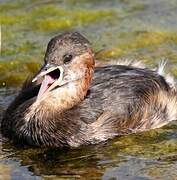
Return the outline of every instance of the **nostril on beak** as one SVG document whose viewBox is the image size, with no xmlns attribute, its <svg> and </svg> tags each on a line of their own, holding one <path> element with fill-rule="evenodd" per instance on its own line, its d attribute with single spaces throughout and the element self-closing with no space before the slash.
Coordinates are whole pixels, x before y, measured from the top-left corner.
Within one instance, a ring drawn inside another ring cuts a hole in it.
<svg viewBox="0 0 177 180">
<path fill-rule="evenodd" d="M 49 68 L 49 64 L 47 64 L 44 66 L 44 70 L 47 70 Z"/>
</svg>

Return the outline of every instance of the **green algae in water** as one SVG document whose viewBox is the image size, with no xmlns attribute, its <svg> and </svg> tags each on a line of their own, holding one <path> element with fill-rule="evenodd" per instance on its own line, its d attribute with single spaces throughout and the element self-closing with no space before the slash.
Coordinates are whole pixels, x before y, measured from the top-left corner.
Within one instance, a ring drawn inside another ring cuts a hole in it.
<svg viewBox="0 0 177 180">
<path fill-rule="evenodd" d="M 151 32 L 136 32 L 131 35 L 131 41 L 128 42 L 130 43 L 120 45 L 119 47 L 123 49 L 132 49 L 145 48 L 147 47 L 160 45 L 166 43 L 172 43 L 177 44 L 177 33 L 175 32 L 168 32 L 158 31 L 155 31 Z M 127 35 L 130 36 L 130 35 L 131 34 Z"/>
<path fill-rule="evenodd" d="M 16 86 L 16 87 L 20 85 L 27 77 L 35 73 L 39 68 L 39 63 L 37 63 L 31 59 L 30 58 L 29 62 L 24 62 L 24 60 L 16 60 L 5 62 L 0 62 L 0 86 Z"/>
<path fill-rule="evenodd" d="M 25 54 L 23 53 L 28 54 L 30 54 L 30 52 L 37 49 L 37 48 L 40 49 L 39 45 L 38 44 L 34 42 L 27 41 L 25 42 L 21 43 L 23 44 L 19 44 L 19 46 L 15 47 L 9 47 L 6 49 L 2 49 L 1 54 L 3 56 L 10 56 L 16 54 Z"/>
<path fill-rule="evenodd" d="M 44 31 L 54 31 L 66 29 L 71 28 L 78 26 L 82 26 L 91 24 L 99 21 L 100 20 L 104 19 L 105 17 L 108 18 L 114 15 L 115 14 L 113 11 L 105 10 L 84 10 L 80 9 L 74 10 L 72 12 L 69 10 L 58 8 L 51 6 L 50 7 L 46 7 L 41 10 L 37 11 L 34 11 L 34 15 L 38 15 L 37 14 L 42 12 L 42 16 L 44 16 L 46 18 L 42 19 L 37 19 L 32 25 L 35 30 Z M 46 15 L 45 11 L 50 11 L 49 16 L 46 17 Z M 32 14 L 33 16 L 33 11 Z"/>
<path fill-rule="evenodd" d="M 177 54 L 173 49 L 173 47 L 177 46 L 177 34 L 176 32 L 166 31 L 139 31 L 137 32 L 119 33 L 118 38 L 120 41 L 117 47 L 113 47 L 112 49 L 100 51 L 97 55 L 98 60 L 99 59 L 112 58 L 116 59 L 117 57 L 127 59 L 127 58 L 132 59 L 138 59 L 143 61 L 148 64 L 152 64 L 156 61 L 157 62 L 164 58 L 168 60 L 168 63 L 177 63 Z"/>
<path fill-rule="evenodd" d="M 15 3 L 3 3 L 0 5 L 0 9 L 4 9 L 0 15 L 0 23 L 2 26 L 2 38 L 3 44 L 1 52 L 2 61 L 8 61 L 1 64 L 1 74 L 0 83 L 4 85 L 10 86 L 19 85 L 23 81 L 25 76 L 29 69 L 23 68 L 27 66 L 25 63 L 30 64 L 29 59 L 36 59 L 36 63 L 38 64 L 42 62 L 42 56 L 44 56 L 44 50 L 47 44 L 51 37 L 51 32 L 59 32 L 68 29 L 68 30 L 77 27 L 88 26 L 101 20 L 109 19 L 115 15 L 115 11 L 104 9 L 100 9 L 96 10 L 76 8 L 72 11 L 69 9 L 62 7 L 60 7 L 57 2 L 57 6 L 53 5 L 40 3 L 36 6 L 33 7 L 33 5 L 29 6 L 27 2 Z M 36 32 L 40 32 L 49 33 L 49 34 L 39 34 L 39 41 L 36 40 L 35 35 L 38 36 Z M 16 59 L 22 63 L 12 67 L 12 60 L 16 65 Z M 42 39 L 46 35 L 48 38 L 44 45 L 44 43 Z M 9 4 L 9 9 L 7 12 L 6 10 Z M 13 75 L 10 75 L 9 71 L 11 71 Z M 9 66 L 5 65 L 9 63 Z"/>
</svg>

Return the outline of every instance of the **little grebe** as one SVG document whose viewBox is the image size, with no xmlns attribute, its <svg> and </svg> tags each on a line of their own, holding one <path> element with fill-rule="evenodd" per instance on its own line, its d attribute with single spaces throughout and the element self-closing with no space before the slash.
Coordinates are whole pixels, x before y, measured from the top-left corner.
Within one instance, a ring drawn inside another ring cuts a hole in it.
<svg viewBox="0 0 177 180">
<path fill-rule="evenodd" d="M 170 83 L 156 71 L 145 68 L 136 67 L 132 65 L 112 65 L 100 67 L 96 67 L 93 75 L 94 65 L 94 56 L 89 41 L 77 32 L 72 33 L 66 33 L 55 37 L 49 42 L 44 60 L 44 64 L 40 70 L 31 81 L 27 81 L 19 94 L 6 111 L 3 118 L 1 128 L 2 134 L 16 142 L 33 145 L 42 145 L 56 147 L 70 146 L 75 147 L 85 144 L 92 144 L 104 141 L 115 136 L 129 133 L 133 133 L 161 127 L 173 120 L 177 120 L 177 92 L 174 86 Z"/>
</svg>

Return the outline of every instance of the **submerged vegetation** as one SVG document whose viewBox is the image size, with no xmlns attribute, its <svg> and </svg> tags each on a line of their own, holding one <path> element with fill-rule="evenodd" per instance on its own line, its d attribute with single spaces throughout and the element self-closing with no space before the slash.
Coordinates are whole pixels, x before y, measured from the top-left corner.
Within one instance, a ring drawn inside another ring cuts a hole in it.
<svg viewBox="0 0 177 180">
<path fill-rule="evenodd" d="M 66 5 L 57 2 L 51 3 L 47 1 L 43 3 L 36 1 L 29 3 L 31 1 L 12 1 L 6 2 L 0 4 L 0 23 L 2 26 L 2 45 L 0 67 L 2 76 L 0 78 L 0 86 L 19 86 L 29 73 L 34 72 L 38 66 L 42 61 L 46 46 L 51 37 L 64 31 L 74 30 L 83 32 L 83 34 L 89 38 L 93 45 L 95 51 L 102 50 L 97 55 L 97 60 L 103 60 L 109 58 L 119 59 L 129 58 L 133 59 L 137 58 L 149 64 L 153 64 L 163 58 L 169 59 L 170 63 L 168 64 L 177 64 L 177 53 L 175 49 L 177 46 L 177 33 L 172 29 L 168 29 L 160 27 L 148 27 L 148 24 L 141 22 L 143 27 L 137 28 L 137 22 L 135 21 L 133 25 L 127 23 L 131 22 L 130 13 L 137 13 L 146 10 L 146 5 L 140 3 L 132 4 L 125 9 L 122 2 L 122 8 L 116 8 L 112 6 L 108 8 L 101 6 L 99 8 L 95 8 L 93 3 L 81 3 L 81 6 L 73 6 L 72 1 Z M 125 25 L 123 23 L 130 26 L 126 30 L 122 29 Z M 177 73 L 176 68 L 172 68 L 175 76 Z M 27 67 L 31 64 L 29 68 Z"/>
<path fill-rule="evenodd" d="M 87 9 L 89 10 L 79 9 L 77 8 L 72 11 L 58 5 L 39 4 L 31 6 L 27 3 L 22 2 L 20 3 L 13 2 L 9 3 L 3 3 L 0 5 L 0 9 L 2 13 L 0 15 L 0 23 L 2 26 L 2 36 L 3 44 L 1 53 L 0 70 L 2 75 L 0 79 L 0 86 L 19 86 L 26 77 L 28 72 L 34 72 L 38 66 L 38 64 L 42 62 L 42 56 L 44 53 L 47 43 L 53 35 L 61 32 L 65 30 L 70 30 L 76 28 L 85 27 L 103 20 L 108 20 L 113 17 L 117 13 L 113 11 L 104 9 L 96 10 Z"/>
</svg>

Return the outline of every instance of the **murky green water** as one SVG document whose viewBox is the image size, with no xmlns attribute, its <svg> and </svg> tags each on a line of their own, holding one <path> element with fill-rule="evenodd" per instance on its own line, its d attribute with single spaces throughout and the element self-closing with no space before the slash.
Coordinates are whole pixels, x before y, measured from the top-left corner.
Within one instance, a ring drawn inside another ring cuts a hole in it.
<svg viewBox="0 0 177 180">
<path fill-rule="evenodd" d="M 85 0 L 33 0 L 17 1 L 0 0 L 0 21 L 2 33 L 2 43 L 0 65 L 0 111 L 1 117 L 4 110 L 12 100 L 18 91 L 21 84 L 27 76 L 36 71 L 42 61 L 47 43 L 56 34 L 69 30 L 79 31 L 87 37 L 92 42 L 94 50 L 97 51 L 97 62 L 109 62 L 110 59 L 139 59 L 150 66 L 156 66 L 160 59 L 168 59 L 168 66 L 167 70 L 177 77 L 177 0 L 150 0 L 146 1 L 136 0 L 114 0 L 110 1 L 106 0 L 99 0 L 95 1 Z M 82 147 L 75 149 L 46 149 L 26 148 L 22 149 L 14 146 L 7 142 L 0 136 L 0 179 L 44 179 L 48 180 L 61 179 L 118 179 L 122 180 L 126 179 L 137 180 L 162 179 L 166 180 L 177 179 L 177 123 L 175 122 L 163 128 L 139 134 L 119 137 L 107 142 L 98 145 Z"/>
</svg>

